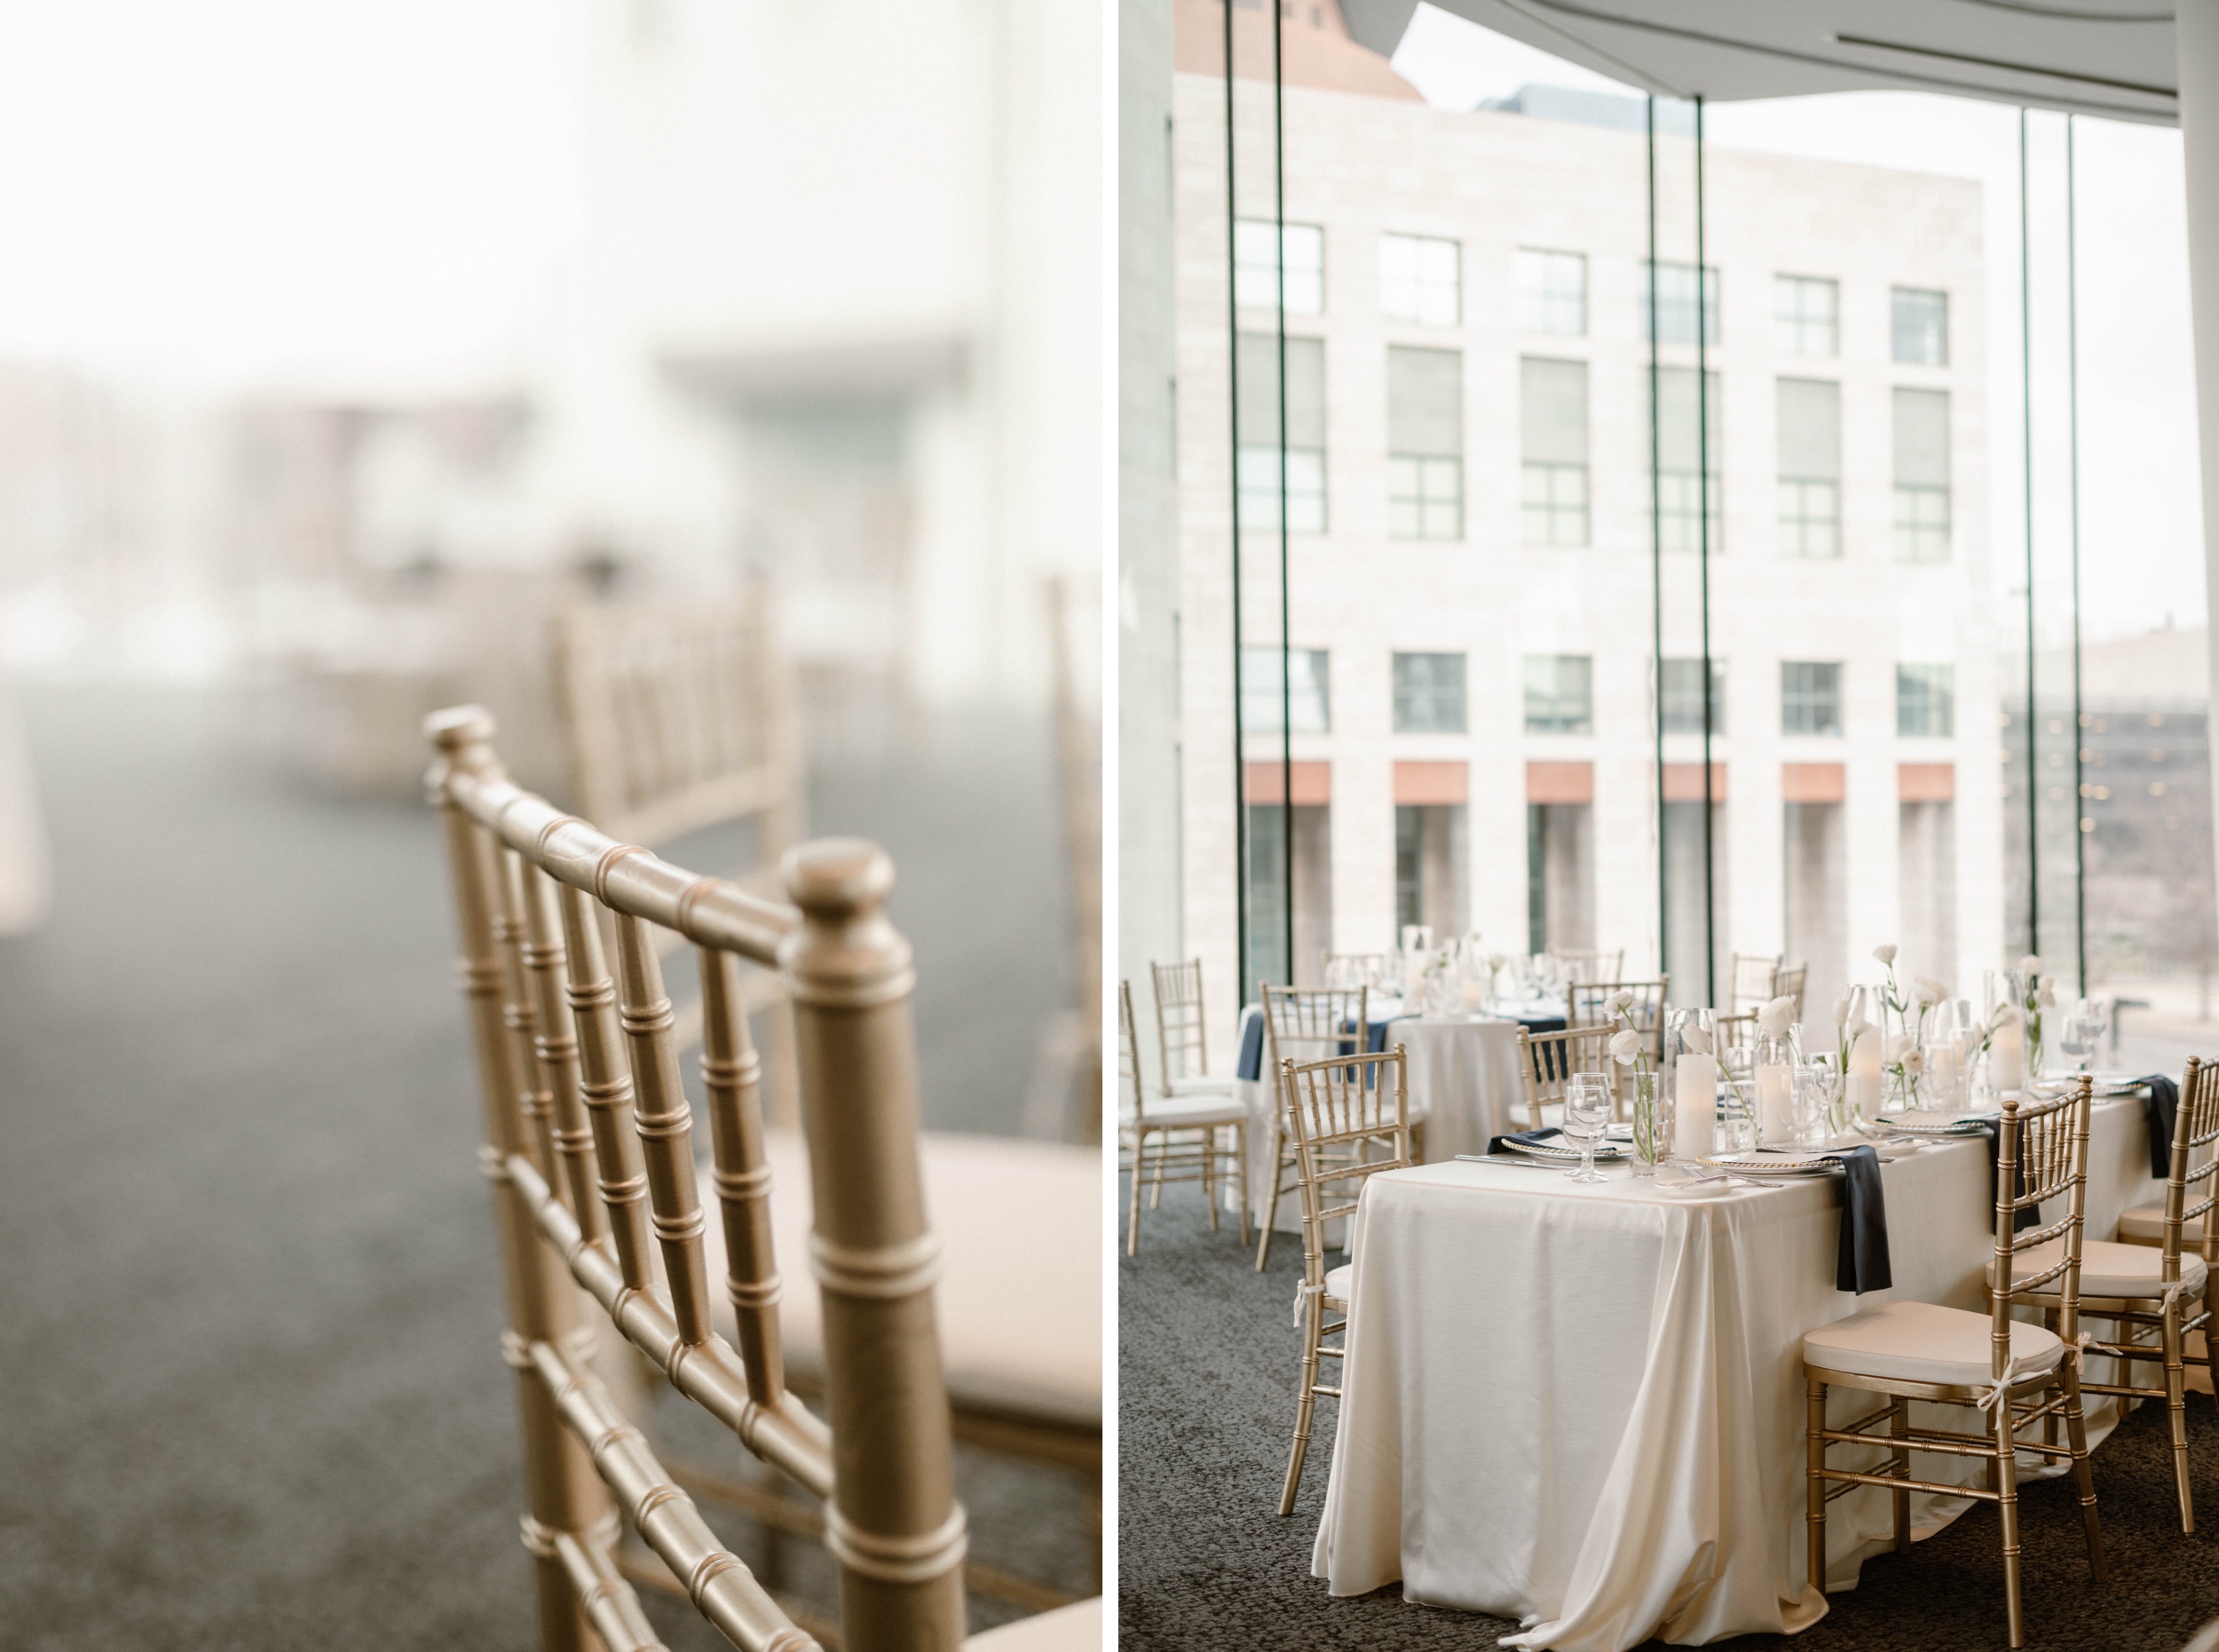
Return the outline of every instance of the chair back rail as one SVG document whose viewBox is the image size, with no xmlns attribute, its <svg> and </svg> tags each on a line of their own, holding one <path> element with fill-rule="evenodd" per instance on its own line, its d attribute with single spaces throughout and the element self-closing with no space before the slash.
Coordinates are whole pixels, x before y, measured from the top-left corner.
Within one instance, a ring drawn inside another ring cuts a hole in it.
<svg viewBox="0 0 2219 1652">
<path fill-rule="evenodd" d="M 1773 997 L 1791 997 L 1795 1003 L 1794 1019 L 1799 1023 L 1804 1017 L 1807 965 L 1798 964 L 1792 967 L 1781 968 L 1775 973 Z"/>
<path fill-rule="evenodd" d="M 1369 1039 L 1368 988 L 1332 989 L 1277 986 L 1264 983 L 1262 989 L 1269 1069 L 1276 1071 L 1281 1061 L 1291 1057 L 1306 1061 L 1342 1052 L 1362 1050 Z"/>
<path fill-rule="evenodd" d="M 1520 1026 L 1517 1034 L 1519 1070 L 1527 1093 L 1528 1129 L 1542 1126 L 1542 1107 L 1562 1101 L 1568 1079 L 1576 1071 L 1601 1071 L 1609 1074 L 1615 1112 L 1617 1104 L 1619 1065 L 1608 1059 L 1608 1043 L 1614 1030 L 1605 1025 L 1573 1027 L 1536 1034 Z"/>
<path fill-rule="evenodd" d="M 1305 1063 L 1284 1058 L 1277 1067 L 1283 1107 L 1295 1149 L 1302 1201 L 1306 1286 L 1323 1289 L 1325 1223 L 1354 1212 L 1363 1182 L 1383 1171 L 1404 1167 L 1412 1163 L 1407 1110 L 1405 1053 L 1400 1045 L 1391 1051 L 1337 1056 Z M 1343 1204 L 1326 1203 L 1328 1186 L 1352 1182 L 1355 1190 Z"/>
<path fill-rule="evenodd" d="M 843 1644 L 857 1652 L 960 1646 L 965 1517 L 952 1493 L 949 1414 L 932 1302 L 939 1254 L 921 1204 L 910 948 L 882 913 L 893 871 L 874 846 L 835 840 L 789 851 L 783 868 L 790 906 L 672 866 L 515 787 L 493 754 L 491 718 L 470 707 L 436 715 L 427 725 L 440 755 L 429 779 L 450 850 L 488 1138 L 483 1157 L 496 1190 L 509 1290 L 509 1361 L 520 1373 L 530 1496 L 525 1542 L 537 1561 L 545 1646 L 638 1645 L 636 1603 L 612 1572 L 606 1483 L 711 1623 L 747 1652 L 794 1652 L 814 1645 L 712 1534 L 584 1369 L 592 1337 L 579 1316 L 580 1286 L 620 1332 L 753 1451 L 825 1499 L 826 1542 L 840 1569 Z M 783 1380 L 756 1058 L 746 1032 L 739 960 L 778 968 L 794 1010 L 815 1215 L 811 1262 L 821 1286 L 829 1428 L 792 1399 Z M 705 1086 L 738 1350 L 711 1331 L 699 1180 L 654 929 L 690 937 L 702 951 Z M 597 907 L 614 918 L 613 981 Z M 659 1284 L 646 1248 L 651 1230 L 662 1266 Z"/>
<path fill-rule="evenodd" d="M 1779 976 L 1785 955 L 1753 955 L 1735 953 L 1731 958 L 1729 978 L 1732 1008 L 1736 1010 L 1758 1008 L 1779 994 Z"/>
<path fill-rule="evenodd" d="M 2219 1229 L 2215 1228 L 2214 1214 L 2219 1196 L 2212 1179 L 2219 1168 L 2219 1063 L 2191 1056 L 2187 1062 L 2180 1086 L 2164 1208 L 2163 1280 L 2169 1284 L 2179 1280 L 2179 1259 L 2188 1240 L 2188 1224 L 2201 1221 L 2194 1244 L 2208 1266 L 2219 1258 Z M 2201 1191 L 2193 1206 L 2187 1203 L 2191 1185 Z"/>
<path fill-rule="evenodd" d="M 1175 1078 L 1203 1075 L 1207 1072 L 1206 1025 L 1201 962 L 1198 958 L 1168 965 L 1149 964 L 1158 1030 L 1159 1092 L 1168 1098 Z"/>
<path fill-rule="evenodd" d="M 1998 1126 L 1994 1281 L 1991 1292 L 1992 1376 L 2000 1380 L 2009 1368 L 2012 1300 L 2057 1281 L 2057 1333 L 2070 1346 L 2078 1335 L 2087 1161 L 2092 1080 L 2084 1074 L 2060 1096 L 2028 1104 L 2013 1093 L 2004 1096 Z M 2063 1239 L 2060 1259 L 2038 1272 L 2016 1273 L 2015 1257 L 2054 1239 Z M 2017 1228 L 2018 1214 L 2063 1196 L 2067 1202 L 2064 1214 L 2054 1222 L 2021 1230 Z"/>
<path fill-rule="evenodd" d="M 1133 1010 L 1130 981 L 1120 979 L 1118 985 L 1118 1101 L 1121 1106 L 1128 1095 L 1135 1120 L 1145 1115 L 1145 1092 Z"/>
</svg>

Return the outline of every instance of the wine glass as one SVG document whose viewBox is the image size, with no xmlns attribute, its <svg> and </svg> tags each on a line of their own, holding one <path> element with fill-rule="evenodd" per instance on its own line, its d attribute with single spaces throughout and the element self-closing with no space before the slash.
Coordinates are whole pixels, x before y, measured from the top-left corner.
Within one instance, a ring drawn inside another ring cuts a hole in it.
<svg viewBox="0 0 2219 1652">
<path fill-rule="evenodd" d="M 2089 1056 L 2097 1046 L 2099 1009 L 2089 1000 L 2081 999 L 2073 1000 L 2061 1019 L 2058 1047 L 2064 1054 L 2072 1059 L 2075 1074 L 2086 1072 Z"/>
<path fill-rule="evenodd" d="M 1832 1077 L 1826 1065 L 1816 1062 L 1797 1066 L 1794 1074 L 1793 1128 L 1797 1146 L 1812 1149 L 1825 1147 L 1831 1138 L 1830 1103 L 1832 1092 Z"/>
<path fill-rule="evenodd" d="M 1606 1128 L 1612 1112 L 1607 1076 L 1597 1072 L 1574 1073 L 1567 1081 L 1563 1130 L 1580 1146 L 1582 1159 L 1578 1169 L 1565 1174 L 1575 1182 L 1600 1182 L 1607 1179 L 1594 1167 L 1595 1149 Z"/>
</svg>

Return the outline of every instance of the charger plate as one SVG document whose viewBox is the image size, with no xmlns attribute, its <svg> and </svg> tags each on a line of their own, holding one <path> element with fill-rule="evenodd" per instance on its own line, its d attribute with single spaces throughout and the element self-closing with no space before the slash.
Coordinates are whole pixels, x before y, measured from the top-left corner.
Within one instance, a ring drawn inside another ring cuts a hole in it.
<svg viewBox="0 0 2219 1652">
<path fill-rule="evenodd" d="M 1873 1122 L 1875 1130 L 1915 1136 L 1947 1137 L 1982 1134 L 1985 1126 L 1994 1122 L 1993 1116 L 1950 1114 L 1914 1108 L 1896 1114 L 1883 1114 Z"/>
<path fill-rule="evenodd" d="M 2122 1074 L 2093 1074 L 2092 1095 L 2102 1099 L 2134 1095 L 2145 1087 L 2146 1080 L 2143 1076 Z M 2032 1087 L 2037 1095 L 2048 1098 L 2065 1093 L 2072 1081 L 2068 1079 L 2045 1079 L 2038 1082 Z"/>
<path fill-rule="evenodd" d="M 1529 1143 L 1505 1137 L 1501 1143 L 1504 1148 L 1540 1158 L 1576 1164 L 1582 1155 L 1577 1148 L 1560 1146 L 1557 1142 L 1567 1138 L 1545 1142 Z M 1605 1140 L 1597 1142 L 1594 1158 L 1597 1163 L 1607 1163 L 1626 1158 L 1626 1145 Z"/>
<path fill-rule="evenodd" d="M 1799 1152 L 1769 1152 L 1758 1150 L 1704 1155 L 1698 1162 L 1751 1176 L 1812 1176 L 1835 1174 L 1840 1167 L 1835 1159 L 1817 1154 Z"/>
</svg>

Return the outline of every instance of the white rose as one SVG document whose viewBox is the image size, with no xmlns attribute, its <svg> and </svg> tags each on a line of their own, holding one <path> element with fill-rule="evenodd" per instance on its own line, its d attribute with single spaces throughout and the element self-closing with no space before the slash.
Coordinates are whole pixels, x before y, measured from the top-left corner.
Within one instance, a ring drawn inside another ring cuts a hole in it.
<svg viewBox="0 0 2219 1652">
<path fill-rule="evenodd" d="M 1915 990 L 1917 1000 L 1924 1005 L 1937 1003 L 1949 997 L 1949 991 L 1946 986 L 1928 977 L 1919 976 L 1915 978 Z"/>
<path fill-rule="evenodd" d="M 1897 955 L 1898 948 L 1895 944 L 1883 944 L 1873 950 L 1872 956 L 1883 966 L 1891 966 Z"/>
<path fill-rule="evenodd" d="M 1778 1038 L 1783 1035 L 1792 1022 L 1797 1002 L 1791 994 L 1771 1000 L 1758 1013 L 1757 1024 L 1759 1032 L 1769 1037 Z"/>
<path fill-rule="evenodd" d="M 1604 1009 L 1609 1013 L 1615 1013 L 1630 1009 L 1634 1001 L 1634 993 L 1630 990 L 1622 988 L 1611 994 L 1605 1001 Z"/>
<path fill-rule="evenodd" d="M 1608 1042 L 1608 1049 L 1611 1056 L 1623 1064 L 1631 1064 L 1643 1048 L 1643 1039 L 1639 1032 L 1626 1029 L 1614 1035 Z"/>
<path fill-rule="evenodd" d="M 1681 1036 L 1686 1047 L 1691 1052 L 1698 1054 L 1710 1054 L 1712 1050 L 1711 1037 L 1699 1025 L 1691 1022 L 1682 1028 Z"/>
<path fill-rule="evenodd" d="M 2038 955 L 2030 953 L 2022 957 L 2018 965 L 2018 972 L 2031 976 L 2039 973 L 2041 967 L 2041 960 Z"/>
</svg>

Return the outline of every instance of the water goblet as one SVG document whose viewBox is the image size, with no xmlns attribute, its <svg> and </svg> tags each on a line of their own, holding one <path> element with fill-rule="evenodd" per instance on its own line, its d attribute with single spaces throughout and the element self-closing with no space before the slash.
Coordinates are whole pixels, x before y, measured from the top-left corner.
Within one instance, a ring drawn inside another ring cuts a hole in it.
<svg viewBox="0 0 2219 1652">
<path fill-rule="evenodd" d="M 2061 1051 L 2073 1061 L 2074 1073 L 2085 1073 L 2088 1061 L 2097 1043 L 2096 1007 L 2087 999 L 2073 1000 L 2060 1019 L 2058 1045 Z"/>
<path fill-rule="evenodd" d="M 1579 1168 L 1566 1173 L 1568 1179 L 1584 1182 L 1601 1182 L 1607 1179 L 1594 1166 L 1595 1150 L 1608 1123 L 1612 1111 L 1607 1078 L 1600 1072 L 1585 1072 L 1572 1074 L 1567 1081 L 1563 1130 L 1579 1145 L 1582 1156 Z"/>
</svg>

